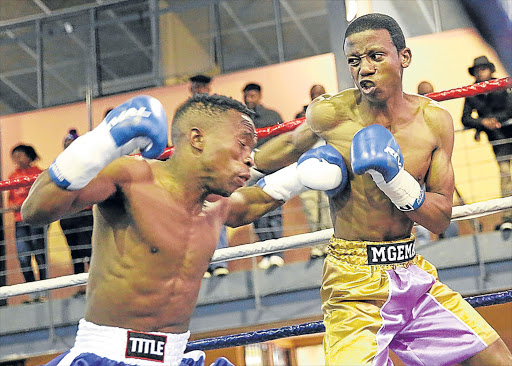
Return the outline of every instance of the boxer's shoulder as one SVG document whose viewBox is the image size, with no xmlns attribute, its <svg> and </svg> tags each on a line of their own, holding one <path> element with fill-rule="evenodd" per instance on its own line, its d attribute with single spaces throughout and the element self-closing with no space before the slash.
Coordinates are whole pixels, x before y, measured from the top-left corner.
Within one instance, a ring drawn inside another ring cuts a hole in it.
<svg viewBox="0 0 512 366">
<path fill-rule="evenodd" d="M 349 89 L 335 94 L 324 94 L 316 98 L 307 109 L 306 114 L 306 120 L 312 130 L 317 133 L 332 129 L 345 121 L 353 119 L 354 111 L 354 107 L 356 104 L 355 90 Z"/>
<path fill-rule="evenodd" d="M 153 180 L 156 173 L 159 169 L 158 166 L 164 162 L 147 160 L 139 156 L 124 156 L 115 160 L 106 167 L 103 170 L 99 175 L 108 176 L 117 184 L 142 182 Z"/>
</svg>

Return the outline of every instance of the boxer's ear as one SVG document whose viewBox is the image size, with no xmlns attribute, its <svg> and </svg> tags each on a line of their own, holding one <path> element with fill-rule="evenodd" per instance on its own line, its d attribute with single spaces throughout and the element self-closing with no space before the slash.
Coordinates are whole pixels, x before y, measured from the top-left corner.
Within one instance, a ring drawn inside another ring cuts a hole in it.
<svg viewBox="0 0 512 366">
<path fill-rule="evenodd" d="M 399 52 L 401 62 L 401 66 L 404 68 L 406 68 L 410 65 L 412 58 L 412 54 L 411 50 L 407 47 L 406 47 Z"/>
<path fill-rule="evenodd" d="M 204 134 L 202 130 L 196 127 L 194 127 L 189 131 L 188 135 L 189 141 L 194 150 L 198 152 L 202 152 L 204 148 Z"/>
</svg>

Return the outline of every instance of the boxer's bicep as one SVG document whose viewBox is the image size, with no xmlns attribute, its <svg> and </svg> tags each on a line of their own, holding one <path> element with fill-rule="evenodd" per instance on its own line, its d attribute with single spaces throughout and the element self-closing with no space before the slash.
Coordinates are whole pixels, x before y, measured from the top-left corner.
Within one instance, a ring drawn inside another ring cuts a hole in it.
<svg viewBox="0 0 512 366">
<path fill-rule="evenodd" d="M 251 223 L 251 222 L 278 207 L 284 203 L 283 201 L 277 201 L 264 192 L 263 189 L 257 186 L 252 186 L 239 189 L 232 194 L 229 199 L 227 218 L 225 224 L 231 227 L 236 227 Z"/>
<path fill-rule="evenodd" d="M 45 170 L 37 179 L 32 186 L 29 194 L 22 207 L 21 212 L 24 221 L 30 224 L 48 224 L 70 214 L 80 211 L 96 203 L 102 202 L 117 191 L 116 181 L 119 177 L 118 168 L 114 162 L 112 167 L 108 166 L 95 177 L 88 185 L 81 189 L 73 191 L 59 188 L 49 176 L 48 170 Z"/>
<path fill-rule="evenodd" d="M 255 151 L 254 157 L 256 168 L 260 171 L 267 173 L 271 173 L 284 167 L 296 161 L 304 152 L 308 150 L 318 141 L 318 137 L 309 127 L 306 123 L 302 123 L 295 130 L 287 132 L 275 137 L 268 141 Z"/>
</svg>

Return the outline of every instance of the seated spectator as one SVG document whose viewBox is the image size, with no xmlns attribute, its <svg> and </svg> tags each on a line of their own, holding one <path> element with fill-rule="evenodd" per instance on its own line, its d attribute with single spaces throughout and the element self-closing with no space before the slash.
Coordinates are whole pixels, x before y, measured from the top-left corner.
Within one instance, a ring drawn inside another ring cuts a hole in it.
<svg viewBox="0 0 512 366">
<path fill-rule="evenodd" d="M 281 115 L 277 111 L 267 108 L 262 105 L 262 89 L 260 85 L 255 83 L 248 83 L 243 90 L 243 96 L 244 102 L 248 108 L 254 111 L 255 115 L 253 119 L 254 125 L 258 128 L 273 126 L 283 122 Z M 283 229 L 282 207 L 281 206 L 261 217 L 253 222 L 256 234 L 261 242 L 262 241 L 273 239 L 278 239 L 282 237 Z M 262 260 L 258 264 L 259 268 L 264 269 L 271 267 L 281 267 L 284 263 L 283 254 L 279 252 L 263 256 Z M 271 138 L 263 138 L 258 140 L 256 148 L 260 146 Z"/>
<path fill-rule="evenodd" d="M 428 230 L 420 225 L 416 225 L 415 230 L 416 242 L 419 244 L 425 244 L 430 242 L 431 234 Z M 454 237 L 459 235 L 459 231 L 458 224 L 454 221 L 452 221 L 447 229 L 441 234 L 439 236 L 440 239 L 445 238 Z M 434 87 L 429 81 L 423 81 L 418 84 L 417 89 L 417 94 L 422 95 L 430 94 L 434 92 Z"/>
</svg>

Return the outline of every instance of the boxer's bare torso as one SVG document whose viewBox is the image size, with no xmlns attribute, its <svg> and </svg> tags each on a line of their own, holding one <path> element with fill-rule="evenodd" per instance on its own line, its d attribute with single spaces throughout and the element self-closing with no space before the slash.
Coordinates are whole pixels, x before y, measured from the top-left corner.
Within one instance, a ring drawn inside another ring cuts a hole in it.
<svg viewBox="0 0 512 366">
<path fill-rule="evenodd" d="M 86 319 L 94 323 L 148 331 L 153 330 L 175 333 L 187 332 L 189 320 L 195 306 L 203 274 L 208 265 L 216 245 L 225 216 L 225 204 L 220 203 L 204 206 L 191 206 L 181 192 L 169 192 L 161 182 L 164 162 L 151 162 L 152 169 L 138 181 L 123 184 L 115 195 L 95 208 L 95 223 L 93 257 L 88 283 Z"/>
<path fill-rule="evenodd" d="M 357 89 L 350 89 L 331 96 L 327 94 L 315 100 L 309 108 L 307 121 L 312 130 L 341 152 L 349 169 L 350 182 L 346 189 L 331 201 L 334 220 L 335 236 L 347 240 L 366 240 L 373 241 L 390 240 L 407 237 L 411 232 L 413 221 L 403 212 L 399 211 L 387 197 L 375 184 L 369 174 L 355 175 L 350 168 L 350 150 L 352 138 L 357 131 L 372 124 L 380 124 L 390 129 L 402 150 L 406 169 L 421 185 L 426 184 L 427 190 L 433 194 L 447 195 L 451 198 L 453 190 L 453 178 L 450 160 L 452 147 L 453 129 L 450 118 L 447 118 L 447 112 L 436 103 L 427 98 L 414 95 L 404 94 L 399 113 L 394 114 L 390 120 L 389 114 L 382 113 L 377 109 L 372 109 L 362 101 L 361 94 Z"/>
</svg>

